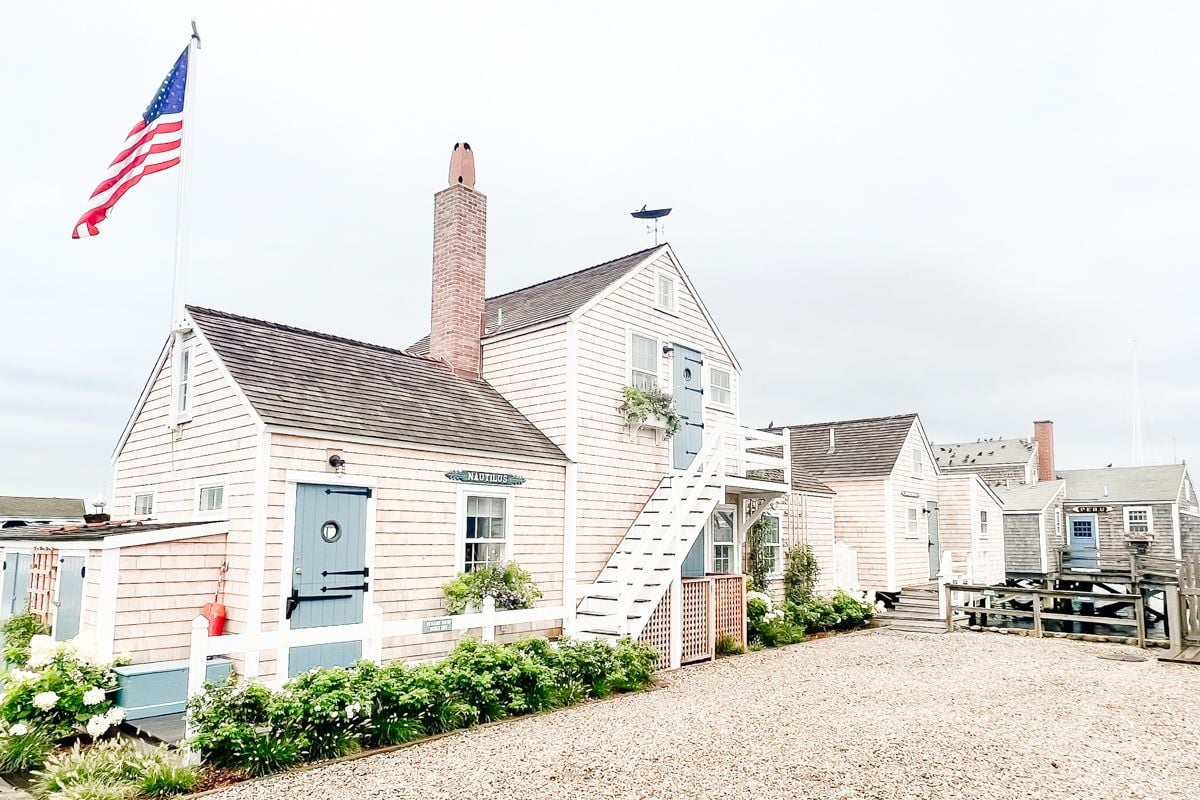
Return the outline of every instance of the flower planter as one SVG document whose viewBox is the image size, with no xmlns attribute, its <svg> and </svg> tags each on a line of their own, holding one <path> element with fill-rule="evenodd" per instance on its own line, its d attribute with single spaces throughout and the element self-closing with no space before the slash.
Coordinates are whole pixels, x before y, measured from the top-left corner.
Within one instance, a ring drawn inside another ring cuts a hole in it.
<svg viewBox="0 0 1200 800">
<path fill-rule="evenodd" d="M 660 415 L 652 414 L 641 422 L 630 426 L 630 435 L 631 439 L 636 438 L 639 433 L 644 429 L 649 430 L 654 432 L 657 441 L 662 441 L 668 428 L 668 424 L 666 418 Z"/>
</svg>

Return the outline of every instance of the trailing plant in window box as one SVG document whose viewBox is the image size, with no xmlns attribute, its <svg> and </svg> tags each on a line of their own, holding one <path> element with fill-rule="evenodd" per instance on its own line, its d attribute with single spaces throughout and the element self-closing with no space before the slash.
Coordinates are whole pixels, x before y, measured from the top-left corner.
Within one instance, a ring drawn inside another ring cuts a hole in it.
<svg viewBox="0 0 1200 800">
<path fill-rule="evenodd" d="M 485 597 L 490 596 L 494 598 L 497 610 L 529 609 L 542 594 L 529 572 L 514 562 L 506 562 L 501 564 L 488 564 L 469 572 L 462 572 L 442 587 L 447 600 L 447 612 L 453 615 L 481 609 Z"/>
<path fill-rule="evenodd" d="M 670 438 L 682 428 L 682 418 L 676 410 L 671 396 L 660 390 L 644 390 L 636 387 L 628 386 L 623 389 L 623 400 L 617 409 L 623 416 L 627 426 L 633 429 L 645 423 L 653 417 L 661 420 L 664 427 L 664 438 Z"/>
</svg>

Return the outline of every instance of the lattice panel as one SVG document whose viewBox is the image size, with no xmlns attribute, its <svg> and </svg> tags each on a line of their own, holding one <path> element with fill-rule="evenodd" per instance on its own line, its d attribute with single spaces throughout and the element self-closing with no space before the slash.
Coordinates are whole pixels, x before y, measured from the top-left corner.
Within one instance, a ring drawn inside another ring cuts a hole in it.
<svg viewBox="0 0 1200 800">
<path fill-rule="evenodd" d="M 56 549 L 40 547 L 34 549 L 31 563 L 28 601 L 30 611 L 46 623 L 50 624 L 51 612 L 51 604 L 55 582 L 58 558 Z"/>
<path fill-rule="evenodd" d="M 709 592 L 710 582 L 706 580 L 686 581 L 682 581 L 682 597 L 681 664 L 713 658 L 713 636 Z"/>
<path fill-rule="evenodd" d="M 671 634 L 671 587 L 668 587 L 654 612 L 652 613 L 638 638 L 639 642 L 649 644 L 655 647 L 660 654 L 655 666 L 656 671 L 670 668 Z"/>
<path fill-rule="evenodd" d="M 714 578 L 714 600 L 715 636 L 730 635 L 741 645 L 746 645 L 745 575 Z"/>
</svg>

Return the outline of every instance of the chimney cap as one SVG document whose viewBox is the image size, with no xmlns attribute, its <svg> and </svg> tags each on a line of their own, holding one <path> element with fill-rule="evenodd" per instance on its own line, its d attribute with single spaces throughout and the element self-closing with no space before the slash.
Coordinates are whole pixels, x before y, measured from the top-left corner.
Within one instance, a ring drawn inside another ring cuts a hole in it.
<svg viewBox="0 0 1200 800">
<path fill-rule="evenodd" d="M 1047 420 L 1035 420 L 1034 423 L 1035 425 L 1040 424 L 1053 424 L 1052 420 L 1045 419 Z"/>
<path fill-rule="evenodd" d="M 451 186 L 458 185 L 463 185 L 469 188 L 474 188 L 476 179 L 474 158 L 473 151 L 469 143 L 461 142 L 454 145 L 450 165 L 448 181 Z"/>
</svg>

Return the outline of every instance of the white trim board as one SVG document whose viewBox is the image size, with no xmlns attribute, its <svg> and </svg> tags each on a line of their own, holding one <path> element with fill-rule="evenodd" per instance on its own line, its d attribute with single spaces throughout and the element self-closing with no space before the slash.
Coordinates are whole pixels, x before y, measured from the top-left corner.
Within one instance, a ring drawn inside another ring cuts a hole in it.
<svg viewBox="0 0 1200 800">
<path fill-rule="evenodd" d="M 103 538 L 82 540 L 26 539 L 0 540 L 0 549 L 22 552 L 31 552 L 34 547 L 53 547 L 61 552 L 72 552 L 98 550 L 103 551 L 174 541 L 178 541 L 228 533 L 230 524 L 225 520 L 208 522 L 198 522 L 177 527 L 125 533 L 114 533 Z"/>
<path fill-rule="evenodd" d="M 491 451 L 444 447 L 390 439 L 282 426 L 267 423 L 265 428 L 272 434 L 297 436 L 312 439 L 324 440 L 335 446 L 341 443 L 352 443 L 382 446 L 418 453 L 430 453 L 475 458 L 484 457 L 500 460 L 556 466 L 563 466 L 569 459 L 564 452 L 563 458 L 551 458 L 503 453 Z"/>
</svg>

